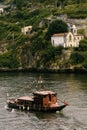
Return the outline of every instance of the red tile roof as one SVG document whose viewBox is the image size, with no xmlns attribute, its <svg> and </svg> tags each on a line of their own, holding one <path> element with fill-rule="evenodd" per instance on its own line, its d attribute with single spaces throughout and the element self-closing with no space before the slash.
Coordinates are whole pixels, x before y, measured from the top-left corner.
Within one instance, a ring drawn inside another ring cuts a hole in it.
<svg viewBox="0 0 87 130">
<path fill-rule="evenodd" d="M 59 33 L 57 34 L 53 34 L 52 37 L 58 37 L 63 36 L 68 34 L 66 33 Z"/>
</svg>

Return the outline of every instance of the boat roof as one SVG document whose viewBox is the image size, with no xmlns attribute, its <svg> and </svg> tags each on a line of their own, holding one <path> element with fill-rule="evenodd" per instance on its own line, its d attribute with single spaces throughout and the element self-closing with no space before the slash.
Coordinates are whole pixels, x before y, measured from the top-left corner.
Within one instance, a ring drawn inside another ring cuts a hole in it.
<svg viewBox="0 0 87 130">
<path fill-rule="evenodd" d="M 57 94 L 55 92 L 51 91 L 37 91 L 32 94 L 42 95 L 55 94 Z"/>
<path fill-rule="evenodd" d="M 19 98 L 18 99 L 18 100 L 22 100 L 33 101 L 33 98 L 28 96 L 24 96 Z"/>
</svg>

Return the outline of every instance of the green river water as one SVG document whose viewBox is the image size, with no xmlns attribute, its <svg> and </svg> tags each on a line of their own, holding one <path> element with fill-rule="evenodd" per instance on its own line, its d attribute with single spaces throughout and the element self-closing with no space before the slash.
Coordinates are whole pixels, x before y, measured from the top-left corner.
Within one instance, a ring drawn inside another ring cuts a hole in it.
<svg viewBox="0 0 87 130">
<path fill-rule="evenodd" d="M 0 130 L 87 130 L 87 75 L 85 74 L 51 74 L 27 73 L 0 73 Z M 31 112 L 28 112 L 17 110 L 8 111 L 6 108 L 6 101 L 8 97 L 18 97 L 26 95 L 31 95 L 32 92 L 36 89 L 34 83 L 40 76 L 41 76 L 44 81 L 45 81 L 46 87 L 47 90 L 51 90 L 55 91 L 60 99 L 65 100 L 69 103 L 69 107 L 68 105 L 62 112 L 52 113 Z"/>
</svg>

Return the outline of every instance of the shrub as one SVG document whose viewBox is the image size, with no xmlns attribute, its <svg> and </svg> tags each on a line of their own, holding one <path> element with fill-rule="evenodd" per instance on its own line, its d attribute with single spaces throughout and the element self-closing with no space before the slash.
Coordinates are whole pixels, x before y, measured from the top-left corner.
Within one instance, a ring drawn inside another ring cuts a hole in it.
<svg viewBox="0 0 87 130">
<path fill-rule="evenodd" d="M 8 52 L 2 55 L 0 55 L 0 67 L 6 67 L 13 68 L 17 68 L 19 65 L 19 63 L 18 63 L 16 55 L 12 55 L 14 54 L 12 52 Z"/>
<path fill-rule="evenodd" d="M 87 39 L 84 39 L 80 41 L 79 48 L 80 51 L 87 51 Z"/>
<path fill-rule="evenodd" d="M 73 52 L 71 55 L 70 59 L 73 64 L 77 64 L 81 63 L 81 65 L 83 61 L 84 63 L 84 57 L 81 53 L 77 52 Z"/>
</svg>

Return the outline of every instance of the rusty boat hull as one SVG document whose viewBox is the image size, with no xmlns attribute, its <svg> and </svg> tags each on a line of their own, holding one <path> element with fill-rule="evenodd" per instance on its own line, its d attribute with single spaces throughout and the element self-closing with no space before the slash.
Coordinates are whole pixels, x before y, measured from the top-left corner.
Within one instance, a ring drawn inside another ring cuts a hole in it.
<svg viewBox="0 0 87 130">
<path fill-rule="evenodd" d="M 63 105 L 52 107 L 41 107 L 37 106 L 37 107 L 34 105 L 31 106 L 27 105 L 20 105 L 10 101 L 10 99 L 8 103 L 7 101 L 7 107 L 10 109 L 16 109 L 24 111 L 34 111 L 47 112 L 54 112 L 63 110 L 67 105 L 63 104 L 65 105 Z"/>
</svg>

